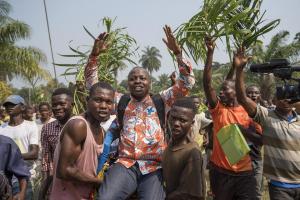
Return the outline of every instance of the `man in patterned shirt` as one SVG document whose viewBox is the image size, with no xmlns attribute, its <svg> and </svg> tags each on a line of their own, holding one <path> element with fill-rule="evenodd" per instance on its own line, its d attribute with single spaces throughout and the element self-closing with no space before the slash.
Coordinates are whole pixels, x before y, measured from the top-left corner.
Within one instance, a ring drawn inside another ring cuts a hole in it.
<svg viewBox="0 0 300 200">
<path fill-rule="evenodd" d="M 59 134 L 63 127 L 65 123 L 69 120 L 72 115 L 73 102 L 73 98 L 71 92 L 66 88 L 58 88 L 53 92 L 52 97 L 52 109 L 54 116 L 56 120 L 44 125 L 41 132 L 42 157 L 42 169 L 44 184 L 43 188 L 48 188 L 47 184 L 49 175 L 52 178 L 53 170 L 53 160 L 54 152 L 57 142 Z"/>
<path fill-rule="evenodd" d="M 130 94 L 130 99 L 124 113 L 123 124 L 120 134 L 119 157 L 116 164 L 113 165 L 106 174 L 104 181 L 99 190 L 99 199 L 125 199 L 129 196 L 136 190 L 140 199 L 154 199 L 159 200 L 165 198 L 162 182 L 161 161 L 163 151 L 166 145 L 164 139 L 164 132 L 161 126 L 157 111 L 150 95 L 150 77 L 148 72 L 142 67 L 135 67 L 130 72 L 128 76 L 128 83 Z M 169 26 L 165 26 L 164 29 L 167 39 L 163 39 L 167 46 L 176 56 L 180 71 L 179 80 L 170 88 L 160 93 L 162 99 L 165 105 L 165 111 L 168 111 L 177 97 L 186 96 L 193 85 L 195 81 L 190 63 L 186 61 L 182 58 L 182 52 L 180 47 L 176 41 Z M 85 69 L 85 74 L 87 86 L 91 85 L 98 81 L 97 72 L 97 54 L 93 53 L 95 49 L 95 45 L 103 46 L 106 37 L 102 33 L 96 41 L 92 52 L 89 58 L 89 62 Z"/>
</svg>

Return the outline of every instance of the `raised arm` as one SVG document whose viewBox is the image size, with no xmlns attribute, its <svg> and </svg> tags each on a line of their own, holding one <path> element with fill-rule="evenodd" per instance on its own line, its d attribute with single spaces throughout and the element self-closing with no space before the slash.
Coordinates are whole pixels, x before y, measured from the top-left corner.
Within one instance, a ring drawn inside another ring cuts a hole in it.
<svg viewBox="0 0 300 200">
<path fill-rule="evenodd" d="M 206 97 L 210 108 L 212 109 L 216 107 L 218 101 L 216 93 L 213 87 L 212 86 L 212 68 L 213 56 L 215 45 L 213 41 L 209 39 L 206 39 L 205 44 L 206 42 L 207 52 L 207 56 L 204 68 L 203 80 L 203 84 L 205 95 Z"/>
<path fill-rule="evenodd" d="M 257 108 L 257 104 L 252 100 L 246 96 L 245 86 L 244 79 L 244 74 L 243 70 L 247 63 L 249 59 L 249 57 L 247 57 L 242 49 L 241 49 L 235 54 L 234 59 L 234 64 L 236 67 L 236 93 L 237 99 L 240 105 L 242 105 L 247 112 L 250 117 L 254 117 L 256 113 Z"/>
<path fill-rule="evenodd" d="M 92 176 L 87 174 L 81 170 L 76 167 L 76 162 L 82 150 L 83 144 L 86 138 L 87 134 L 87 128 L 86 123 L 82 120 L 78 119 L 74 119 L 69 122 L 62 131 L 61 148 L 59 154 L 59 159 L 57 165 L 57 177 L 66 180 L 81 182 L 91 184 L 96 184 L 96 185 L 100 184 L 100 180 L 95 177 L 97 176 Z"/>
<path fill-rule="evenodd" d="M 107 47 L 107 42 L 106 42 L 108 35 L 108 34 L 104 32 L 105 33 L 101 33 L 95 41 L 94 44 L 92 51 L 89 57 L 88 62 L 85 67 L 84 73 L 85 81 L 86 88 L 89 89 L 94 84 L 98 82 L 98 78 L 97 67 L 98 67 L 97 63 L 97 59 L 100 54 L 106 51 Z"/>
<path fill-rule="evenodd" d="M 188 95 L 189 90 L 192 88 L 195 83 L 195 79 L 193 73 L 191 63 L 185 60 L 182 56 L 182 51 L 174 36 L 170 27 L 166 25 L 164 28 L 165 36 L 166 34 L 166 39 L 162 39 L 170 51 L 172 51 L 176 57 L 176 58 L 178 65 L 179 71 L 179 75 L 178 79 L 175 84 L 166 90 L 160 93 L 166 104 L 166 105 L 170 107 L 173 103 L 176 98 Z"/>
</svg>

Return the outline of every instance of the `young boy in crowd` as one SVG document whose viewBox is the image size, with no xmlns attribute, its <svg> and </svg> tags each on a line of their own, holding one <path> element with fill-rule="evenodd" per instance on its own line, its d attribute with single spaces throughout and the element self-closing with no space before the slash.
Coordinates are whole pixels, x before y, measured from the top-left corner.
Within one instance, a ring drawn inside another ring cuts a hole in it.
<svg viewBox="0 0 300 200">
<path fill-rule="evenodd" d="M 166 188 L 167 199 L 170 200 L 203 199 L 205 198 L 205 184 L 203 166 L 203 162 L 200 149 L 197 143 L 189 137 L 192 131 L 192 127 L 194 123 L 194 119 L 196 112 L 196 108 L 191 97 L 185 97 L 175 101 L 170 111 L 168 123 L 171 131 L 171 139 L 168 146 L 164 152 L 162 164 L 163 170 L 163 176 Z"/>
</svg>

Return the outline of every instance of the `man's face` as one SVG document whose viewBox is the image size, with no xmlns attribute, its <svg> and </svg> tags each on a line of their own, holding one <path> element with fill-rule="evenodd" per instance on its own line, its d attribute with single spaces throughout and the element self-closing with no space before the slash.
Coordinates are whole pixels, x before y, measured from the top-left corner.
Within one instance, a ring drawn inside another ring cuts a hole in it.
<svg viewBox="0 0 300 200">
<path fill-rule="evenodd" d="M 103 122 L 108 120 L 114 107 L 114 92 L 110 90 L 102 88 L 97 88 L 90 96 L 88 99 L 88 105 L 87 103 L 88 108 L 88 112 L 97 120 L 100 122 Z"/>
<path fill-rule="evenodd" d="M 171 135 L 173 140 L 177 141 L 182 139 L 187 136 L 186 135 L 190 133 L 192 125 L 193 125 L 194 121 L 194 115 L 192 110 L 191 109 L 175 106 L 170 110 L 169 118 L 169 122 L 170 128 L 172 135 Z"/>
<path fill-rule="evenodd" d="M 226 81 L 221 85 L 220 95 L 219 93 L 220 100 L 223 104 L 228 105 L 235 100 L 236 96 L 236 93 L 233 85 L 234 83 Z"/>
<path fill-rule="evenodd" d="M 9 116 L 15 116 L 23 113 L 24 110 L 24 108 L 25 110 L 24 105 L 20 104 L 14 104 L 9 102 L 4 105 L 6 112 Z"/>
<path fill-rule="evenodd" d="M 254 86 L 250 86 L 252 87 L 248 87 L 246 90 L 246 93 L 247 97 L 248 97 L 254 101 L 254 102 L 259 103 L 261 94 L 259 89 L 257 88 L 259 87 Z"/>
<path fill-rule="evenodd" d="M 150 78 L 148 73 L 142 68 L 137 68 L 130 72 L 130 73 L 128 77 L 128 84 L 129 90 L 132 96 L 137 99 L 143 99 L 148 93 L 149 95 L 150 85 Z"/>
<path fill-rule="evenodd" d="M 39 111 L 40 117 L 42 120 L 46 120 L 50 118 L 51 116 L 51 112 L 48 106 L 46 105 L 42 105 L 41 107 L 40 105 Z"/>
<path fill-rule="evenodd" d="M 73 108 L 71 97 L 65 94 L 59 94 L 61 95 L 56 95 L 52 97 L 52 111 L 54 115 L 54 116 L 57 120 L 62 122 L 67 120 L 71 117 L 72 113 L 72 106 Z"/>
<path fill-rule="evenodd" d="M 290 104 L 290 99 L 287 99 L 279 100 L 275 98 L 274 101 L 274 102 L 276 106 L 276 110 L 280 112 L 281 114 L 285 115 L 289 113 L 293 110 L 293 107 L 291 103 Z"/>
<path fill-rule="evenodd" d="M 193 98 L 193 101 L 197 109 L 198 110 L 200 106 L 200 99 L 198 98 Z"/>
<path fill-rule="evenodd" d="M 24 119 L 29 121 L 33 121 L 34 110 L 31 108 L 27 108 L 29 109 L 26 109 L 23 115 L 23 117 Z"/>
</svg>

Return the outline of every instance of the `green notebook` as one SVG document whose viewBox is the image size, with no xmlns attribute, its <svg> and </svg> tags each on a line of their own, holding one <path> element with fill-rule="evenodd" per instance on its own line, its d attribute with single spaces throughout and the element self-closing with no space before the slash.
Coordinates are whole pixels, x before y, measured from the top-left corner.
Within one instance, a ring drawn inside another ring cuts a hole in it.
<svg viewBox="0 0 300 200">
<path fill-rule="evenodd" d="M 250 149 L 244 137 L 239 128 L 236 124 L 229 124 L 231 125 L 227 125 L 220 129 L 218 133 L 217 132 L 217 137 L 222 149 L 231 165 L 235 164 L 240 161 L 243 157 L 249 153 Z"/>
</svg>

